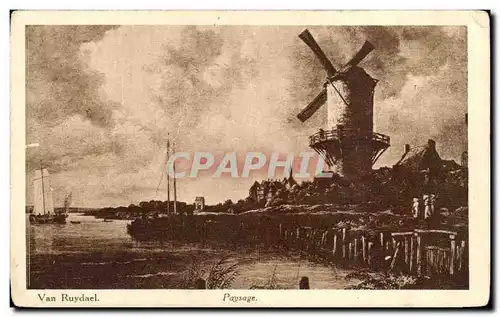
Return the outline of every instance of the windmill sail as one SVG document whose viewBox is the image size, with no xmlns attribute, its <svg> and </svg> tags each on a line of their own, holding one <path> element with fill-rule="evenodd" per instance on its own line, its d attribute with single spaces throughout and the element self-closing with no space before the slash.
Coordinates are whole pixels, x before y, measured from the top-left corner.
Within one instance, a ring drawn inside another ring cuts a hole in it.
<svg viewBox="0 0 500 317">
<path fill-rule="evenodd" d="M 52 189 L 50 185 L 50 180 L 48 171 L 45 169 L 43 169 L 43 175 L 41 170 L 35 170 L 35 176 L 33 181 L 34 191 L 34 214 L 46 214 L 50 213 L 53 214 L 54 212 L 53 196 Z"/>
<path fill-rule="evenodd" d="M 326 56 L 309 31 L 306 28 L 299 36 L 299 37 L 305 44 L 309 46 L 319 60 L 320 61 L 327 72 L 328 76 L 333 76 L 337 71 L 331 62 Z"/>
<path fill-rule="evenodd" d="M 323 89 L 314 99 L 313 101 L 309 103 L 307 107 L 302 110 L 297 116 L 298 119 L 302 122 L 304 122 L 312 116 L 327 100 L 327 93 L 326 89 Z"/>
</svg>

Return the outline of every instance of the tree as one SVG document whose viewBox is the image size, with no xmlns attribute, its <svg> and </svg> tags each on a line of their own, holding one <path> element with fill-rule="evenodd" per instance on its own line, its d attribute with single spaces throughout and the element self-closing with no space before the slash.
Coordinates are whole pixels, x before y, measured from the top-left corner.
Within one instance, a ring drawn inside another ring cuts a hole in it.
<svg viewBox="0 0 500 317">
<path fill-rule="evenodd" d="M 227 199 L 224 203 L 224 206 L 228 206 L 233 205 L 233 203 L 231 199 Z"/>
</svg>

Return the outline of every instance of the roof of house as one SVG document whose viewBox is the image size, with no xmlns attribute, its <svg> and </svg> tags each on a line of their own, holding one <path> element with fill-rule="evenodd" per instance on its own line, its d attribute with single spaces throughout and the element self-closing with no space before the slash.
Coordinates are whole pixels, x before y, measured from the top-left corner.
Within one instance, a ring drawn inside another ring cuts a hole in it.
<svg viewBox="0 0 500 317">
<path fill-rule="evenodd" d="M 462 166 L 457 163 L 453 160 L 443 160 L 442 163 L 442 168 L 447 171 L 452 171 L 460 169 Z"/>
<path fill-rule="evenodd" d="M 395 167 L 402 168 L 408 171 L 416 172 L 417 171 L 425 170 L 429 168 L 440 168 L 442 165 L 442 160 L 437 152 L 435 148 L 435 142 L 429 139 L 428 144 L 422 146 L 418 146 L 411 148 L 403 154 L 402 158 L 393 166 Z"/>
<path fill-rule="evenodd" d="M 258 181 L 255 181 L 250 188 L 249 191 L 255 191 L 260 188 L 260 185 Z"/>
</svg>

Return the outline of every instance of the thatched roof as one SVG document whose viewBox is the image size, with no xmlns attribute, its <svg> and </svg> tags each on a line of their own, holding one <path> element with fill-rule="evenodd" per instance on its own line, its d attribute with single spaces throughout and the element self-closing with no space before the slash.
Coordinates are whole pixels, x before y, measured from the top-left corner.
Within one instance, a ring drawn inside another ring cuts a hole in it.
<svg viewBox="0 0 500 317">
<path fill-rule="evenodd" d="M 405 152 L 402 157 L 394 166 L 394 167 L 399 169 L 403 169 L 409 172 L 417 172 L 427 170 L 437 169 L 441 168 L 442 164 L 442 160 L 437 152 L 435 146 L 435 142 L 429 139 L 428 144 L 422 146 L 418 146 L 411 148 L 407 147 Z"/>
</svg>

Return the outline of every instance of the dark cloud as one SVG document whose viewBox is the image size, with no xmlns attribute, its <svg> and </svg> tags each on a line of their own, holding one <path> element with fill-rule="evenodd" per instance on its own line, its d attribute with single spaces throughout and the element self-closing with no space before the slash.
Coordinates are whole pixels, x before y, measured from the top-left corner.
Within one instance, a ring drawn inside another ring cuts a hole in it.
<svg viewBox="0 0 500 317">
<path fill-rule="evenodd" d="M 89 68 L 84 51 L 81 50 L 81 44 L 99 41 L 112 26 L 27 26 L 26 31 L 26 50 L 27 56 L 26 73 L 27 95 L 27 116 L 47 126 L 55 126 L 71 116 L 78 115 L 90 121 L 95 125 L 103 127 L 112 125 L 112 112 L 116 105 L 104 99 L 99 91 L 104 79 L 103 75 Z"/>
<path fill-rule="evenodd" d="M 224 101 L 234 88 L 242 87 L 257 75 L 256 60 L 242 55 L 234 46 L 238 47 L 241 43 L 228 43 L 234 47 L 229 48 L 221 31 L 225 28 L 209 29 L 199 29 L 193 26 L 187 26 L 181 32 L 181 41 L 165 44 L 161 58 L 150 65 L 146 70 L 158 75 L 159 80 L 159 88 L 151 97 L 164 112 L 165 119 L 169 124 L 158 127 L 147 126 L 143 128 L 150 131 L 152 139 L 158 144 L 165 144 L 167 135 L 166 130 L 175 131 L 182 127 L 185 131 L 198 126 L 201 116 L 222 112 L 230 106 Z M 222 130 L 221 136 L 225 134 Z"/>
<path fill-rule="evenodd" d="M 109 137 L 109 131 L 100 131 L 87 126 L 81 127 L 70 118 L 76 116 L 98 128 L 106 128 L 113 124 L 112 112 L 117 105 L 105 99 L 100 91 L 105 76 L 88 67 L 87 53 L 81 49 L 82 44 L 99 41 L 112 26 L 27 26 L 26 31 L 26 92 L 27 142 L 42 142 L 41 148 L 27 150 L 27 168 L 40 165 L 40 160 L 55 173 L 65 170 L 78 161 L 90 155 L 100 155 L 110 152 L 120 153 L 122 146 L 118 141 Z M 76 132 L 79 128 L 86 129 L 88 133 Z M 108 137 L 101 137 L 103 132 Z"/>
</svg>

